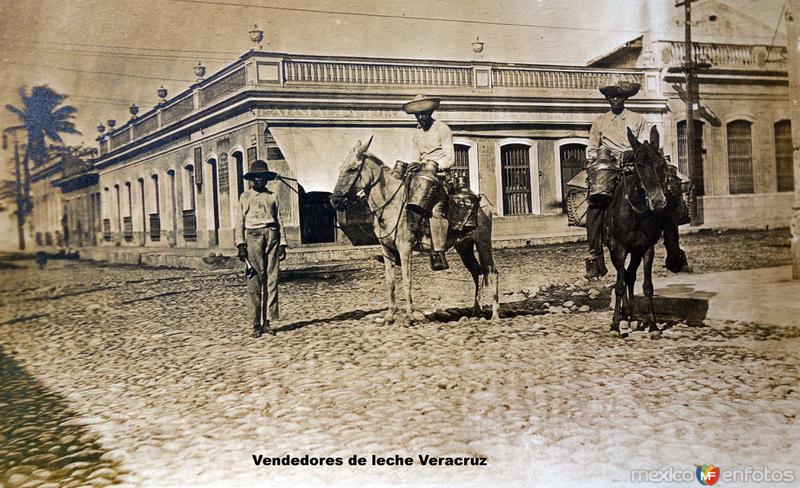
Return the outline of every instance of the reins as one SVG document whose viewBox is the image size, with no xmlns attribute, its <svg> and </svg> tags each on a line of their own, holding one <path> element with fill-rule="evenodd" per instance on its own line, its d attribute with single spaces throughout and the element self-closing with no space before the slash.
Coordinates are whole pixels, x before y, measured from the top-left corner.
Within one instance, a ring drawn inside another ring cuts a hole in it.
<svg viewBox="0 0 800 488">
<path fill-rule="evenodd" d="M 630 194 L 628 190 L 626 174 L 625 176 L 624 171 L 622 177 L 624 189 L 623 191 L 623 195 L 626 201 L 630 207 L 635 213 L 640 214 L 644 214 L 647 210 L 646 205 L 644 210 L 639 210 L 633 203 L 630 199 Z M 634 164 L 634 170 L 637 177 L 638 177 L 638 169 L 637 171 Z"/>
<path fill-rule="evenodd" d="M 373 220 L 380 211 L 378 218 L 381 218 L 384 210 L 395 198 L 402 189 L 408 186 L 408 174 L 400 183 L 394 193 L 384 203 L 374 210 L 368 208 L 368 211 Z M 403 207 L 406 203 L 404 200 L 398 213 L 398 217 L 392 229 L 386 234 L 382 236 L 376 236 L 378 240 L 384 239 L 396 233 L 403 214 Z M 350 187 L 347 194 L 351 194 L 357 181 L 361 178 L 367 156 L 365 154 L 362 158 L 357 175 Z M 368 198 L 370 191 L 377 185 L 378 181 L 362 188 Z M 408 194 L 407 190 L 403 199 L 407 199 Z"/>
</svg>

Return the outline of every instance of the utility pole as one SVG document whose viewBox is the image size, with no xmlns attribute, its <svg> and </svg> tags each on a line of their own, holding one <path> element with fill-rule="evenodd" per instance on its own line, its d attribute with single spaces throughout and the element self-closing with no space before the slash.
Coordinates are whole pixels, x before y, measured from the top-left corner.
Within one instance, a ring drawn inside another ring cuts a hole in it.
<svg viewBox="0 0 800 488">
<path fill-rule="evenodd" d="M 701 225 L 704 217 L 698 212 L 697 197 L 697 189 L 703 188 L 703 181 L 700 175 L 701 169 L 697 160 L 695 141 L 694 106 L 695 100 L 694 72 L 698 69 L 703 69 L 711 66 L 707 63 L 695 63 L 693 59 L 693 47 L 691 35 L 691 5 L 695 0 L 678 0 L 675 5 L 684 7 L 685 22 L 684 61 L 679 70 L 685 73 L 686 87 L 686 133 L 687 163 L 690 179 L 695 189 L 692 196 L 691 213 L 692 225 Z"/>
<path fill-rule="evenodd" d="M 793 214 L 790 227 L 792 237 L 791 242 L 793 279 L 800 280 L 800 29 L 797 24 L 800 20 L 800 0 L 789 0 L 786 7 L 787 43 L 788 59 L 789 93 L 793 155 L 794 191 L 794 197 Z"/>
<path fill-rule="evenodd" d="M 16 131 L 12 129 L 3 131 L 3 141 L 2 148 L 7 150 L 7 133 L 11 133 L 13 138 L 15 166 L 15 189 L 17 209 L 18 244 L 20 250 L 25 250 L 24 227 L 24 219 L 27 208 L 27 204 L 22 190 L 21 171 L 21 165 L 19 157 L 19 149 Z"/>
</svg>

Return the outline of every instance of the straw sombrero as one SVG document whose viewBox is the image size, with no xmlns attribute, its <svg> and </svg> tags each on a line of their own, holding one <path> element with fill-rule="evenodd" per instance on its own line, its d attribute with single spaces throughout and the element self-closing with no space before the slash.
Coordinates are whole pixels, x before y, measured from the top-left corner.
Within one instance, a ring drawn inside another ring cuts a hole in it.
<svg viewBox="0 0 800 488">
<path fill-rule="evenodd" d="M 640 89 L 640 85 L 639 83 L 623 81 L 618 81 L 618 82 L 604 86 L 599 89 L 602 94 L 608 97 L 613 97 L 620 96 L 628 98 L 637 94 Z"/>
<path fill-rule="evenodd" d="M 407 113 L 412 114 L 428 112 L 437 109 L 441 101 L 439 98 L 425 96 L 421 94 L 417 94 L 413 100 L 404 104 L 402 108 Z"/>
<path fill-rule="evenodd" d="M 244 179 L 251 180 L 257 176 L 265 175 L 268 180 L 274 180 L 278 174 L 269 170 L 266 162 L 260 159 L 255 161 L 250 165 L 249 170 L 243 177 Z"/>
</svg>

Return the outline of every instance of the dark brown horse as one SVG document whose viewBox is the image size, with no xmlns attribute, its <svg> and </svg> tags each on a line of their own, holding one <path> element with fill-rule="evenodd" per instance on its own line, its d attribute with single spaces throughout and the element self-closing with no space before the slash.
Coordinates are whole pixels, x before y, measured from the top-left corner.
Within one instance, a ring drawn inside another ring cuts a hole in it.
<svg viewBox="0 0 800 488">
<path fill-rule="evenodd" d="M 628 138 L 634 153 L 627 161 L 611 202 L 604 213 L 604 241 L 610 252 L 612 262 L 618 274 L 615 289 L 615 304 L 611 330 L 625 337 L 628 333 L 619 331 L 621 320 L 635 321 L 634 288 L 638 267 L 644 261 L 644 276 L 643 291 L 648 300 L 647 319 L 643 325 L 648 327 L 652 338 L 660 338 L 660 331 L 656 324 L 653 303 L 652 269 L 654 256 L 654 247 L 662 235 L 668 217 L 664 211 L 667 203 L 666 192 L 667 171 L 665 158 L 659 153 L 659 134 L 654 126 L 650 132 L 650 142 L 641 143 L 628 129 Z M 625 261 L 629 255 L 630 261 L 626 270 Z"/>
<path fill-rule="evenodd" d="M 395 266 L 400 265 L 407 305 L 405 321 L 408 326 L 413 323 L 413 307 L 411 293 L 411 267 L 412 251 L 431 251 L 431 237 L 414 225 L 405 207 L 407 184 L 394 177 L 382 161 L 367 151 L 372 139 L 364 144 L 359 141 L 347 156 L 340 168 L 337 184 L 331 196 L 331 203 L 335 209 L 341 210 L 354 201 L 366 198 L 373 220 L 373 228 L 382 248 L 389 303 L 389 309 L 385 319 L 386 323 L 394 322 L 397 309 L 395 297 Z M 478 226 L 468 234 L 447 236 L 446 249 L 455 248 L 472 277 L 475 285 L 473 317 L 481 313 L 480 303 L 483 286 L 493 282 L 492 318 L 498 318 L 499 301 L 498 292 L 498 275 L 493 258 L 491 245 L 492 223 L 491 213 L 482 207 L 478 213 Z"/>
</svg>

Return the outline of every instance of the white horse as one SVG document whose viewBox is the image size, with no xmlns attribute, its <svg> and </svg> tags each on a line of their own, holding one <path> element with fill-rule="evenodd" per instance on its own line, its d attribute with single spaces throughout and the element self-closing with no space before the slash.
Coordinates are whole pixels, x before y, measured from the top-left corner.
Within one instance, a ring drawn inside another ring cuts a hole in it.
<svg viewBox="0 0 800 488">
<path fill-rule="evenodd" d="M 400 265 L 407 305 L 405 321 L 407 325 L 413 325 L 413 308 L 411 292 L 411 269 L 412 251 L 430 252 L 432 246 L 430 236 L 413 225 L 412 216 L 408 214 L 405 206 L 407 186 L 405 181 L 395 178 L 381 160 L 367 151 L 371 142 L 371 138 L 365 145 L 359 141 L 347 156 L 340 168 L 337 184 L 331 196 L 331 203 L 335 209 L 341 210 L 354 201 L 366 199 L 373 218 L 373 228 L 382 248 L 389 302 L 385 323 L 394 323 L 397 308 L 395 293 L 395 266 Z M 499 318 L 498 274 L 493 258 L 491 241 L 492 225 L 491 213 L 481 207 L 478 213 L 478 225 L 474 230 L 461 234 L 448 233 L 446 249 L 455 248 L 464 264 L 471 274 L 475 285 L 473 316 L 478 316 L 481 312 L 480 300 L 484 286 L 488 286 L 490 281 L 494 282 L 493 292 L 492 319 Z"/>
</svg>

